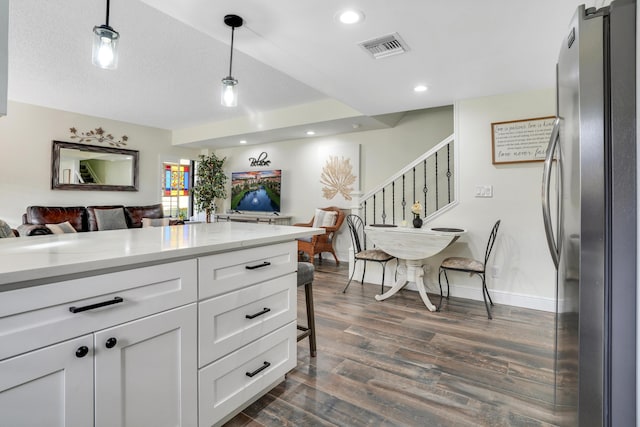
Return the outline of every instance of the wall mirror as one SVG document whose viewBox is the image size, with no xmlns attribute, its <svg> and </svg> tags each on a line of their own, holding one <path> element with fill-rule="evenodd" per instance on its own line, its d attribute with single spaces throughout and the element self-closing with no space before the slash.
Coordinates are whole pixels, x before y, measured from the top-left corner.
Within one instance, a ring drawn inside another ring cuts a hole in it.
<svg viewBox="0 0 640 427">
<path fill-rule="evenodd" d="M 138 191 L 138 165 L 139 151 L 119 148 L 97 146 L 57 141 L 53 141 L 52 150 L 52 169 L 51 188 L 62 190 L 90 190 L 113 191 Z"/>
</svg>

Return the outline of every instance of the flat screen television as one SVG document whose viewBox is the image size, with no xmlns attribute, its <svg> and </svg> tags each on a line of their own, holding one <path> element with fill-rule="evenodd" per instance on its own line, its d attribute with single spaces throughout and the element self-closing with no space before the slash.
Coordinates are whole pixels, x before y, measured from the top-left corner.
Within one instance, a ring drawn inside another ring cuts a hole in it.
<svg viewBox="0 0 640 427">
<path fill-rule="evenodd" d="M 256 171 L 233 172 L 231 179 L 231 209 L 236 211 L 267 212 L 280 212 L 281 178 L 281 170 L 260 170 Z"/>
</svg>

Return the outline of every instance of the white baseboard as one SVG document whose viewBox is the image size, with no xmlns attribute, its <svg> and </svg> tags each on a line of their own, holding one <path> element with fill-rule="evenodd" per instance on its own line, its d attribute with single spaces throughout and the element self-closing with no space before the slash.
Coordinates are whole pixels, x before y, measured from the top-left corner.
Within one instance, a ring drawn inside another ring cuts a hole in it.
<svg viewBox="0 0 640 427">
<path fill-rule="evenodd" d="M 489 290 L 493 303 L 495 304 L 506 305 L 523 308 L 539 310 L 549 312 L 556 312 L 556 304 L 554 298 L 548 298 L 493 290 Z M 453 286 L 450 287 L 450 296 L 455 297 L 479 301 L 483 301 L 481 287 L 473 287 Z M 433 284 L 429 283 L 427 286 L 427 292 L 434 294 L 439 294 L 439 288 L 437 283 Z M 418 291 L 414 283 L 408 283 L 404 289 L 414 291 Z M 380 283 L 372 283 L 365 281 L 364 285 L 369 285 L 379 287 Z M 559 304 L 559 308 L 563 308 L 563 304 Z M 385 283 L 385 287 L 389 286 L 389 283 Z M 446 289 L 442 290 L 446 293 Z"/>
<path fill-rule="evenodd" d="M 556 312 L 556 300 L 552 298 L 508 292 L 488 289 L 494 304 L 498 304 L 550 312 Z M 480 282 L 478 280 L 478 286 L 450 286 L 450 296 L 469 299 L 479 301 L 483 301 Z M 368 263 L 365 278 L 365 285 L 380 286 L 381 274 L 381 267 L 375 263 Z M 385 276 L 385 287 L 392 286 L 394 279 L 394 267 L 391 262 Z M 437 281 L 425 280 L 425 284 L 429 293 L 439 294 L 440 292 Z M 563 301 L 558 301 L 558 310 L 561 312 L 576 310 Z M 359 282 L 362 274 L 362 262 L 359 262 L 353 279 Z M 414 283 L 408 283 L 404 289 L 418 291 Z M 350 275 L 354 265 L 350 262 Z"/>
</svg>

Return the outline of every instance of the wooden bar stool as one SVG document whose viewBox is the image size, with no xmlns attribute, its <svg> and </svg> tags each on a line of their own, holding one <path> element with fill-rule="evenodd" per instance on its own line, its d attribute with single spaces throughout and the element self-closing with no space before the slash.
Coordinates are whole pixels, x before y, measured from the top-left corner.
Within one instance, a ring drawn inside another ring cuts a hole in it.
<svg viewBox="0 0 640 427">
<path fill-rule="evenodd" d="M 305 327 L 298 325 L 297 329 L 303 332 L 297 336 L 297 342 L 308 337 L 310 346 L 310 353 L 311 357 L 316 357 L 316 343 L 315 326 L 314 309 L 312 288 L 312 284 L 314 277 L 314 265 L 307 262 L 298 262 L 297 277 L 297 287 L 304 286 L 305 288 L 305 296 L 307 320 L 307 326 Z"/>
</svg>

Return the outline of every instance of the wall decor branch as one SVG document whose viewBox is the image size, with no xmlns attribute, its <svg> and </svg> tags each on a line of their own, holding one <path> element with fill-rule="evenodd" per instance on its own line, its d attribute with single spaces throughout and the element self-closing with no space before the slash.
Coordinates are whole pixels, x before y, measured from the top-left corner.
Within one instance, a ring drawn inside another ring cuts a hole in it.
<svg viewBox="0 0 640 427">
<path fill-rule="evenodd" d="M 353 170 L 350 159 L 340 158 L 336 156 L 329 156 L 321 174 L 320 183 L 324 185 L 322 191 L 324 199 L 333 199 L 339 193 L 343 196 L 345 200 L 352 200 L 351 194 L 353 190 L 353 185 L 357 179 L 352 172 Z"/>
<path fill-rule="evenodd" d="M 125 134 L 118 140 L 110 133 L 105 132 L 102 127 L 96 128 L 87 132 L 81 132 L 78 134 L 77 128 L 71 126 L 70 131 L 71 134 L 70 139 L 77 139 L 79 143 L 86 142 L 90 142 L 94 141 L 102 143 L 106 143 L 112 146 L 119 147 L 126 145 L 128 138 Z"/>
</svg>

